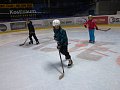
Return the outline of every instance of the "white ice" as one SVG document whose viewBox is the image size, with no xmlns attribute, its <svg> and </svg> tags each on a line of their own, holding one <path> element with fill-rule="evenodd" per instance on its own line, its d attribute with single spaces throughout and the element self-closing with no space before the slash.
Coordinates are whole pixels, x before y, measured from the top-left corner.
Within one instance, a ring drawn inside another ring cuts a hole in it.
<svg viewBox="0 0 120 90">
<path fill-rule="evenodd" d="M 27 37 L 29 32 L 25 31 L 21 32 L 16 32 L 4 34 L 0 34 L 0 90 L 120 90 L 120 28 L 118 27 L 119 28 L 112 27 L 112 28 L 109 32 L 97 31 L 95 32 L 96 42 L 97 43 L 93 44 L 88 43 L 89 38 L 88 36 L 88 32 L 86 29 L 77 27 L 79 28 L 64 28 L 67 32 L 69 40 L 69 51 L 71 56 L 74 63 L 73 67 L 71 68 L 67 68 L 67 64 L 68 62 L 64 59 L 63 55 L 62 58 L 64 63 L 65 75 L 63 79 L 59 80 L 59 76 L 61 75 L 62 70 L 58 51 L 56 48 L 56 43 L 53 39 L 53 33 L 52 29 L 44 30 L 41 31 L 39 30 L 36 31 L 37 37 L 39 38 L 40 44 L 38 45 L 28 45 L 29 39 L 26 44 L 27 45 L 21 46 L 18 45 L 22 43 L 23 43 Z"/>
</svg>

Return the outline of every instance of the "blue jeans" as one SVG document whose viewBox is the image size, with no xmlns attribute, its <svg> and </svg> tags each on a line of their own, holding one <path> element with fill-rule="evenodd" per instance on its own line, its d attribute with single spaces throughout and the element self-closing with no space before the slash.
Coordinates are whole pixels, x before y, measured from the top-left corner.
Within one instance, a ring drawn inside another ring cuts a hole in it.
<svg viewBox="0 0 120 90">
<path fill-rule="evenodd" d="M 95 36 L 94 35 L 95 29 L 90 29 L 89 32 L 89 36 L 90 40 L 89 41 L 95 42 Z"/>
</svg>

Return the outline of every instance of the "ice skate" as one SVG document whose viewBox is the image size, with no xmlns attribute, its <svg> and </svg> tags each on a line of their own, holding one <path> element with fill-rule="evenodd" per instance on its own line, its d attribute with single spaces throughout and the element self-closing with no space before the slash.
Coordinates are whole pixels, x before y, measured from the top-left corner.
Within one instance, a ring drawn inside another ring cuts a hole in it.
<svg viewBox="0 0 120 90">
<path fill-rule="evenodd" d="M 71 68 L 73 64 L 73 62 L 70 58 L 68 64 L 68 68 Z"/>
</svg>

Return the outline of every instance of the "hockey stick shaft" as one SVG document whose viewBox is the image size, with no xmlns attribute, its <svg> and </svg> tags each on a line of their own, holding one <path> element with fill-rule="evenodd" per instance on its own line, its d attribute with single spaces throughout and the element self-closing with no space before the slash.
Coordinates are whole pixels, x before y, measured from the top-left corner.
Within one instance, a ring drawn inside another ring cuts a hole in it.
<svg viewBox="0 0 120 90">
<path fill-rule="evenodd" d="M 62 67 L 63 72 L 64 74 L 64 70 L 63 63 L 60 51 L 59 49 L 59 54 Z"/>
<path fill-rule="evenodd" d="M 29 37 L 30 36 L 28 36 L 25 41 L 24 44 L 25 44 Z"/>
<path fill-rule="evenodd" d="M 28 36 L 22 45 L 21 43 L 20 46 L 24 45 L 28 39 L 30 37 Z"/>
<path fill-rule="evenodd" d="M 63 61 L 62 60 L 60 51 L 59 50 L 59 54 L 61 62 L 63 73 L 59 76 L 59 80 L 61 80 L 64 76 L 64 72 Z"/>
</svg>

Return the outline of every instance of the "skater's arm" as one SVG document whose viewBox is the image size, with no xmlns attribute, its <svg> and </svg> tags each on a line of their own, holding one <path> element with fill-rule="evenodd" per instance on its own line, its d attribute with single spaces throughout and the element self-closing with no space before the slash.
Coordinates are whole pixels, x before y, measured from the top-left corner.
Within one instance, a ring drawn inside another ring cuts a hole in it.
<svg viewBox="0 0 120 90">
<path fill-rule="evenodd" d="M 88 20 L 85 24 L 84 22 L 84 27 L 87 28 Z"/>
<path fill-rule="evenodd" d="M 60 44 L 62 45 L 66 43 L 67 43 L 67 39 L 68 41 L 66 31 L 62 31 L 61 39 L 60 40 Z"/>
<path fill-rule="evenodd" d="M 98 30 L 98 25 L 97 27 L 96 22 L 94 22 L 95 29 Z"/>
<path fill-rule="evenodd" d="M 57 41 L 56 31 L 53 29 L 54 33 L 54 40 Z"/>
</svg>

